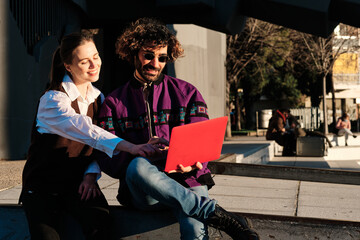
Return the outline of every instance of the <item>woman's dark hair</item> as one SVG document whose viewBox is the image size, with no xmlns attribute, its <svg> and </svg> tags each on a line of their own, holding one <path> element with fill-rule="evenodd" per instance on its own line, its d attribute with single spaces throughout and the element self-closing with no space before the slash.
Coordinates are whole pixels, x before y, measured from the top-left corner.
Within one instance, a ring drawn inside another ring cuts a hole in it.
<svg viewBox="0 0 360 240">
<path fill-rule="evenodd" d="M 347 119 L 348 115 L 347 113 L 343 113 L 341 118 L 342 120 L 343 121 Z"/>
<path fill-rule="evenodd" d="M 165 24 L 158 20 L 153 18 L 141 18 L 136 21 L 132 23 L 128 28 L 126 28 L 120 37 L 118 37 L 115 47 L 116 47 L 116 52 L 121 58 L 126 60 L 132 64 L 140 49 L 145 46 L 149 44 L 149 45 L 162 46 L 160 47 L 168 46 L 168 50 L 169 61 L 171 62 L 175 61 L 178 57 L 182 56 L 184 51 L 179 42 L 173 33 L 167 28 Z"/>
<path fill-rule="evenodd" d="M 62 81 L 66 71 L 64 63 L 71 64 L 73 59 L 73 51 L 79 46 L 86 42 L 90 41 L 94 42 L 93 37 L 93 33 L 90 31 L 84 30 L 79 33 L 74 33 L 67 35 L 62 38 L 60 46 L 56 50 L 53 55 L 50 76 L 50 84 L 47 90 L 60 90 Z"/>
</svg>

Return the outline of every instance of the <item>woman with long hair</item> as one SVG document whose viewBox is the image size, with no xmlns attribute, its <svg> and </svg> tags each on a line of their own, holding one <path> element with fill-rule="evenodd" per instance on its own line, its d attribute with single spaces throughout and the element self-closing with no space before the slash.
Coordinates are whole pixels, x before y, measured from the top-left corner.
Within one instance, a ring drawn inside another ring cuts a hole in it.
<svg viewBox="0 0 360 240">
<path fill-rule="evenodd" d="M 23 186 L 20 201 L 23 205 L 28 220 L 29 228 L 32 239 L 60 239 L 64 233 L 64 215 L 71 214 L 81 225 L 86 239 L 108 239 L 109 217 L 108 204 L 97 183 L 98 178 L 101 172 L 93 156 L 96 151 L 102 151 L 111 157 L 121 151 L 125 151 L 137 155 L 146 157 L 160 151 L 154 145 L 159 142 L 164 143 L 162 139 L 152 140 L 152 144 L 135 145 L 121 139 L 97 126 L 97 116 L 101 103 L 104 98 L 100 91 L 91 84 L 98 80 L 102 63 L 91 33 L 87 32 L 69 34 L 63 38 L 59 47 L 54 53 L 50 77 L 50 84 L 47 90 L 40 99 L 35 121 L 32 130 L 31 142 L 26 163 L 23 172 Z"/>
</svg>

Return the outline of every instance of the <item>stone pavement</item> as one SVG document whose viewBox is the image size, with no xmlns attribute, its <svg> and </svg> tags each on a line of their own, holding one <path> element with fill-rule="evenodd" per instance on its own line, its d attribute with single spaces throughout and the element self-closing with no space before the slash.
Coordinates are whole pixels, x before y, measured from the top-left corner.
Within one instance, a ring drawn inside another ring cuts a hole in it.
<svg viewBox="0 0 360 240">
<path fill-rule="evenodd" d="M 235 176 L 215 174 L 214 179 L 216 184 L 209 192 L 211 198 L 217 199 L 220 205 L 230 211 L 246 214 L 262 214 L 272 216 L 322 219 L 360 223 L 360 185 L 335 184 L 292 180 L 284 180 L 268 178 L 260 178 L 241 176 Z M 336 147 L 339 156 L 352 156 L 350 159 L 334 159 L 327 157 L 306 158 L 302 157 L 287 157 L 271 156 L 274 152 L 274 145 L 260 137 L 236 137 L 225 141 L 223 152 L 225 153 L 230 151 L 240 156 L 238 159 L 246 162 L 257 154 L 264 154 L 263 161 L 269 165 L 280 165 L 323 168 L 349 169 L 355 171 L 360 170 L 360 162 L 359 146 L 346 147 Z M 12 164 L 8 161 L 0 161 L 0 173 L 3 178 L 11 173 L 15 175 L 16 180 L 8 182 L 12 185 L 2 186 L 0 190 L 0 204 L 17 204 L 21 186 L 18 181 L 21 177 L 21 166 L 25 161 L 17 161 Z M 119 205 L 116 199 L 118 181 L 104 174 L 99 183 L 110 205 Z M 346 239 L 360 239 L 360 232 L 355 229 Z M 274 221 L 269 226 L 267 239 L 275 239 L 273 235 L 268 234 Z M 320 239 L 329 233 L 317 235 L 321 237 L 311 239 Z M 304 234 L 297 238 L 290 237 L 293 239 L 304 239 Z M 6 218 L 0 212 L 0 218 Z M 353 155 L 359 156 L 358 161 Z M 12 170 L 11 165 L 17 166 Z M 290 239 L 285 237 L 276 239 Z M 333 238 L 334 234 L 330 239 L 341 239 Z"/>
<path fill-rule="evenodd" d="M 220 205 L 230 211 L 248 213 L 265 214 L 285 216 L 292 216 L 318 218 L 322 218 L 335 220 L 360 221 L 360 186 L 337 184 L 318 183 L 288 180 L 283 180 L 222 175 L 215 175 L 214 179 L 217 184 L 209 191 L 210 197 L 217 199 Z M 110 205 L 119 205 L 116 199 L 118 185 L 118 181 L 109 177 L 104 175 L 99 183 Z M 21 188 L 21 184 L 14 187 L 0 192 L 0 204 L 17 204 L 18 199 Z"/>
<path fill-rule="evenodd" d="M 25 160 L 20 160 L 10 161 L 0 160 L 0 191 L 5 189 L 11 187 L 21 184 L 21 175 L 25 162 Z"/>
</svg>

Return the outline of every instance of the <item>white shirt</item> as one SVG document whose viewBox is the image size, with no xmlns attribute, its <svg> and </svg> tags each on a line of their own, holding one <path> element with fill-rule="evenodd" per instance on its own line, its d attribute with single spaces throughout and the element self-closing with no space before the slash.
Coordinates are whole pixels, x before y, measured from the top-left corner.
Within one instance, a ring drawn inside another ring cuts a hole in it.
<svg viewBox="0 0 360 240">
<path fill-rule="evenodd" d="M 62 85 L 66 93 L 54 90 L 47 91 L 40 99 L 37 117 L 37 129 L 39 133 L 45 133 L 56 134 L 65 138 L 80 142 L 87 145 L 104 152 L 111 157 L 115 154 L 114 151 L 116 146 L 122 139 L 92 123 L 92 119 L 86 115 L 90 104 L 94 102 L 100 94 L 102 102 L 105 98 L 99 90 L 90 84 L 87 91 L 86 100 L 82 97 L 76 86 L 68 75 L 65 74 Z M 101 173 L 100 169 L 97 163 L 92 162 L 85 173 Z M 76 113 L 70 104 L 76 99 L 80 110 L 80 114 Z"/>
</svg>

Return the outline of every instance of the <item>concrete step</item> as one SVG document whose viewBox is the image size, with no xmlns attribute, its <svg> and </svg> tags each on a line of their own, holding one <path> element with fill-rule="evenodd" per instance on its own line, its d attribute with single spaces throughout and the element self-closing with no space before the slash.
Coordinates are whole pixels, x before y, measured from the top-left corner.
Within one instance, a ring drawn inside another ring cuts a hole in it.
<svg viewBox="0 0 360 240">
<path fill-rule="evenodd" d="M 327 161 L 334 160 L 338 161 L 345 160 L 360 160 L 360 145 L 356 145 L 354 146 L 346 146 L 348 147 L 342 146 L 335 146 L 331 148 L 328 148 L 328 155 L 323 157 Z"/>
<path fill-rule="evenodd" d="M 225 141 L 223 145 L 222 154 L 232 153 L 236 155 L 236 163 L 245 163 L 262 164 L 266 164 L 274 157 L 275 143 L 274 141 L 253 141 L 238 141 Z"/>
<path fill-rule="evenodd" d="M 334 147 L 335 146 L 345 146 L 345 136 L 338 136 L 334 134 L 330 134 L 329 136 L 328 134 L 328 139 L 330 140 Z M 348 139 L 348 146 L 359 146 L 360 148 L 360 136 L 355 138 L 351 136 L 349 136 Z M 356 137 L 358 133 L 354 133 L 354 134 Z"/>
<path fill-rule="evenodd" d="M 238 140 L 225 141 L 223 146 L 222 153 L 225 154 L 235 154 L 235 162 L 238 163 L 263 164 L 279 165 L 303 167 L 322 168 L 328 168 L 350 170 L 358 170 L 360 166 L 360 136 L 356 138 L 350 137 L 348 141 L 348 146 L 344 147 L 345 141 L 344 137 L 340 137 L 331 134 L 327 137 L 332 141 L 333 147 L 328 147 L 326 156 L 320 157 L 306 157 L 302 156 L 282 157 L 282 147 L 273 141 L 267 141 L 262 138 L 247 138 L 251 140 L 238 139 Z M 336 146 L 336 140 L 339 146 Z"/>
<path fill-rule="evenodd" d="M 348 140 L 348 146 L 345 146 L 345 137 L 343 136 L 339 137 L 335 135 L 329 135 L 328 138 L 331 142 L 333 146 L 334 147 L 327 147 L 327 155 L 322 157 L 316 157 L 322 159 L 326 161 L 330 161 L 335 160 L 335 161 L 346 160 L 360 160 L 360 136 L 356 138 L 354 138 L 350 136 Z M 273 145 L 273 153 L 275 153 L 271 156 L 280 157 L 282 154 L 282 146 L 281 146 L 274 142 Z M 302 159 L 306 160 L 310 157 L 306 157 L 296 156 L 298 160 Z M 274 158 L 270 158 L 271 161 Z"/>
</svg>

